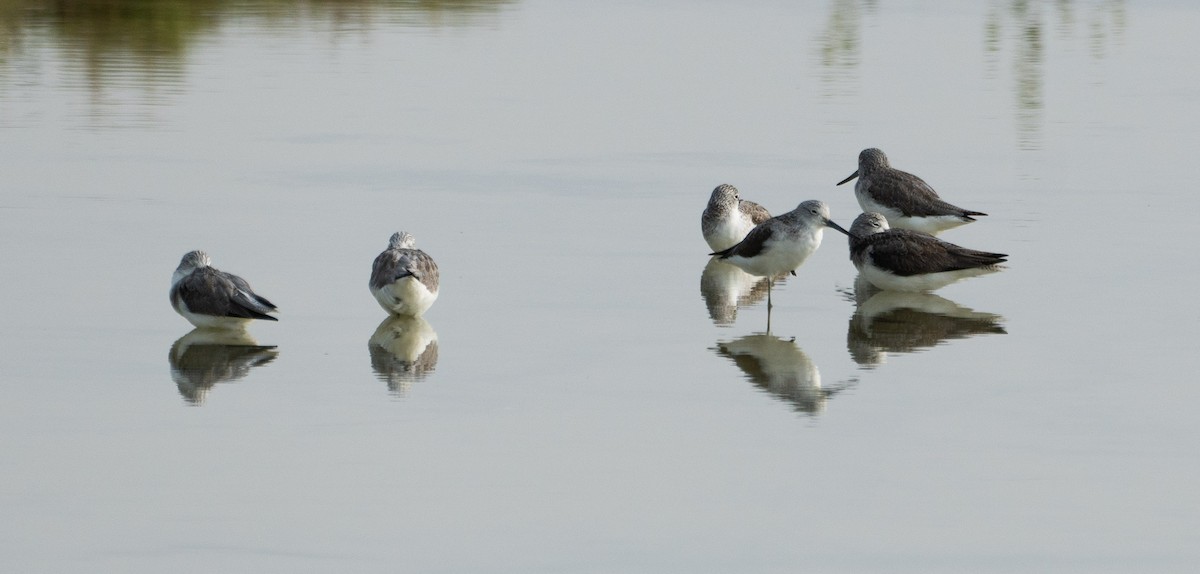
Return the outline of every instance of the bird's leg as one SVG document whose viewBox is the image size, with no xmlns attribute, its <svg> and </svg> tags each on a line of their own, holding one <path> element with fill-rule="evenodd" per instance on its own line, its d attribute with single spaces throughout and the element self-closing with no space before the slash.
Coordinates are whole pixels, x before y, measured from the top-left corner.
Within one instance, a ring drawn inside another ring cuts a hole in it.
<svg viewBox="0 0 1200 574">
<path fill-rule="evenodd" d="M 772 307 L 768 306 L 768 315 L 767 320 L 766 333 L 769 334 L 771 333 L 771 308 Z"/>
<path fill-rule="evenodd" d="M 768 309 L 769 313 L 773 306 L 772 299 L 772 278 L 768 276 Z"/>
</svg>

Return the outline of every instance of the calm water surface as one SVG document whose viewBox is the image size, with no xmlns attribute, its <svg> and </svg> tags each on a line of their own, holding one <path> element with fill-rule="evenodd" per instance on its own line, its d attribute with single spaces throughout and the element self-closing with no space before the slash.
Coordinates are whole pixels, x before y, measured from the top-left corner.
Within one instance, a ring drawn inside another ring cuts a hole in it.
<svg viewBox="0 0 1200 574">
<path fill-rule="evenodd" d="M 1200 562 L 1197 352 L 1200 305 L 1188 290 L 1199 276 L 1189 249 L 1200 201 L 1188 182 L 1200 120 L 1200 76 L 1192 74 L 1200 9 L 1180 1 L 695 3 L 218 1 L 52 2 L 0 1 L 0 262 L 4 264 L 0 421 L 0 569 L 12 572 L 379 572 L 1192 572 Z M 727 181 L 776 213 L 822 198 L 844 226 L 859 212 L 849 186 L 836 187 L 865 147 L 882 147 L 898 167 L 918 173 L 953 202 L 991 215 L 943 236 L 956 244 L 1012 254 L 1010 269 L 922 296 L 870 292 L 856 283 L 843 236 L 832 232 L 807 265 L 776 288 L 769 332 L 763 287 L 709 261 L 697 220 L 712 187 Z M 167 304 L 169 278 L 182 253 L 201 247 L 281 307 L 280 322 L 255 324 L 244 338 L 195 333 Z M 442 267 L 442 296 L 423 321 L 387 321 L 366 288 L 371 261 L 397 229 L 409 230 Z"/>
</svg>

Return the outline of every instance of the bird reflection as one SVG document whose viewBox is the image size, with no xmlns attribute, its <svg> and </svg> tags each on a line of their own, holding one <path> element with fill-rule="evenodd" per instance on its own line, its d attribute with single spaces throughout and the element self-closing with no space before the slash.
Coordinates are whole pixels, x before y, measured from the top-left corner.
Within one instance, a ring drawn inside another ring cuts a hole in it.
<svg viewBox="0 0 1200 574">
<path fill-rule="evenodd" d="M 414 382 L 422 380 L 435 370 L 438 359 L 438 349 L 437 334 L 429 323 L 421 317 L 391 316 L 380 323 L 368 343 L 372 367 L 379 378 L 387 383 L 389 390 L 401 396 L 405 395 Z"/>
<path fill-rule="evenodd" d="M 193 330 L 174 342 L 169 352 L 169 360 L 172 378 L 184 399 L 194 405 L 203 404 L 209 389 L 217 383 L 235 381 L 246 377 L 252 368 L 268 364 L 277 357 L 276 346 L 261 346 L 246 331 L 198 329 Z"/>
<path fill-rule="evenodd" d="M 910 353 L 934 347 L 947 340 L 960 339 L 983 334 L 1007 334 L 1002 325 L 1003 317 L 995 314 L 974 311 L 940 296 L 928 293 L 880 291 L 860 276 L 856 279 L 853 296 L 857 307 L 849 321 L 847 346 L 852 359 L 860 365 L 870 368 L 886 362 L 887 353 Z"/>
<path fill-rule="evenodd" d="M 735 322 L 738 309 L 750 307 L 763 301 L 768 295 L 768 278 L 748 274 L 739 268 L 716 257 L 712 257 L 702 272 L 700 284 L 701 294 L 714 324 L 720 326 L 730 326 Z M 786 273 L 773 278 L 776 285 L 782 285 L 785 281 Z"/>
<path fill-rule="evenodd" d="M 715 350 L 718 355 L 732 359 L 750 382 L 781 400 L 791 403 L 797 411 L 808 414 L 823 412 L 827 398 L 848 387 L 851 383 L 840 384 L 831 388 L 822 388 L 819 369 L 793 339 L 782 339 L 768 332 L 748 335 L 728 342 L 718 342 Z"/>
</svg>

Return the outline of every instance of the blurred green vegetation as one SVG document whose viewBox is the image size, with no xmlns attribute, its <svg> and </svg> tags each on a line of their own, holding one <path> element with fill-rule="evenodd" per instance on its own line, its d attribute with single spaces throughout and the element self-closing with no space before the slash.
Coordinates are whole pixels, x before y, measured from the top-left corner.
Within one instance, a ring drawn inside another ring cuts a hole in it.
<svg viewBox="0 0 1200 574">
<path fill-rule="evenodd" d="M 983 25 L 985 70 L 992 77 L 1000 75 L 998 68 L 1001 57 L 1010 57 L 1018 135 L 1022 147 L 1037 148 L 1040 144 L 1044 97 L 1044 66 L 1049 35 L 1054 33 L 1063 45 L 1074 46 L 1083 41 L 1093 59 L 1100 60 L 1122 43 L 1128 19 L 1125 0 L 989 0 Z M 830 0 L 824 33 L 820 36 L 818 57 L 822 68 L 821 79 L 828 98 L 839 98 L 854 94 L 858 88 L 854 83 L 861 60 L 865 19 L 874 19 L 880 11 L 880 0 Z"/>
<path fill-rule="evenodd" d="M 1043 120 L 1046 47 L 1048 35 L 1053 33 L 1063 40 L 1079 39 L 1081 28 L 1091 56 L 1096 59 L 1103 59 L 1114 44 L 1119 45 L 1123 39 L 1127 18 L 1124 0 L 1094 0 L 1076 3 L 1069 0 L 1009 0 L 992 4 L 984 24 L 984 49 L 990 60 L 989 67 L 994 67 L 1006 44 L 1012 45 L 1012 68 L 1015 78 L 1014 87 L 1019 145 L 1026 149 L 1036 149 L 1040 144 Z"/>
<path fill-rule="evenodd" d="M 115 58 L 130 66 L 148 71 L 176 67 L 184 62 L 189 49 L 229 23 L 249 21 L 270 27 L 294 26 L 298 22 L 314 22 L 333 30 L 366 30 L 380 23 L 409 25 L 426 28 L 469 26 L 488 22 L 505 7 L 517 0 L 48 0 L 0 0 L 0 77 L 5 63 L 26 54 L 33 39 L 43 39 L 60 51 L 63 58 L 87 70 L 88 76 L 103 76 L 105 64 Z"/>
</svg>

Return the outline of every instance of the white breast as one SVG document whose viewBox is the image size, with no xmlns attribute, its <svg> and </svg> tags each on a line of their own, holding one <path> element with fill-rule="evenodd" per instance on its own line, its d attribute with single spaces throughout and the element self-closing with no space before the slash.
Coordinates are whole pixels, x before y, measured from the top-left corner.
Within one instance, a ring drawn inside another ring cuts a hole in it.
<svg viewBox="0 0 1200 574">
<path fill-rule="evenodd" d="M 864 278 L 877 287 L 884 290 L 908 292 L 923 292 L 932 291 L 963 279 L 995 272 L 997 268 L 977 268 L 906 276 L 900 276 L 880 268 L 868 261 L 861 269 Z"/>
<path fill-rule="evenodd" d="M 742 241 L 749 232 L 753 229 L 754 225 L 748 216 L 735 208 L 728 216 L 720 220 L 713 231 L 704 238 L 714 252 L 725 250 Z"/>
<path fill-rule="evenodd" d="M 413 277 L 406 277 L 378 289 L 373 289 L 372 293 L 383 308 L 390 313 L 405 316 L 421 316 L 436 300 L 439 293 L 430 291 L 420 281 Z"/>
<path fill-rule="evenodd" d="M 218 329 L 244 329 L 251 320 L 247 318 L 219 316 L 200 314 L 191 312 L 187 307 L 186 303 L 181 300 L 175 307 L 176 311 L 188 321 L 195 326 L 199 328 Z"/>
</svg>

